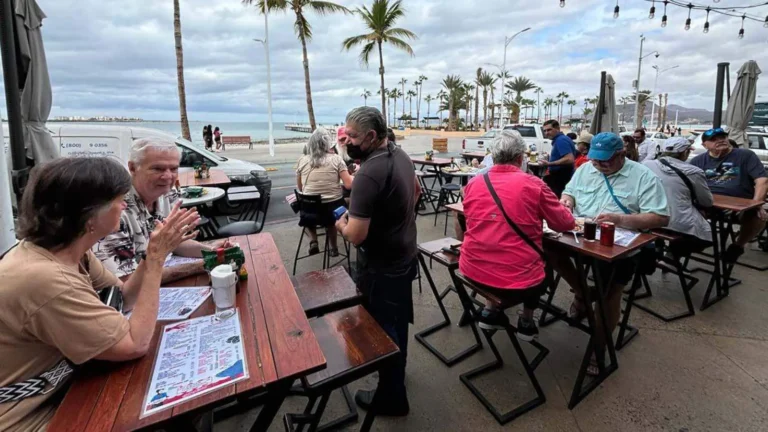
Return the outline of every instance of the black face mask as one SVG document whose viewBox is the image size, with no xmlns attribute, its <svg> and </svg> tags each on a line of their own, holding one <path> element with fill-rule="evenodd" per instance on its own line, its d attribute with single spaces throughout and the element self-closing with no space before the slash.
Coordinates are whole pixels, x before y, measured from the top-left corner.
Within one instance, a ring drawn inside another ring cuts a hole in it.
<svg viewBox="0 0 768 432">
<path fill-rule="evenodd" d="M 350 142 L 348 142 L 346 148 L 348 156 L 353 159 L 358 160 L 363 160 L 372 152 L 370 148 L 366 151 L 362 150 L 362 147 L 365 143 L 365 141 L 358 145 L 354 145 Z"/>
</svg>

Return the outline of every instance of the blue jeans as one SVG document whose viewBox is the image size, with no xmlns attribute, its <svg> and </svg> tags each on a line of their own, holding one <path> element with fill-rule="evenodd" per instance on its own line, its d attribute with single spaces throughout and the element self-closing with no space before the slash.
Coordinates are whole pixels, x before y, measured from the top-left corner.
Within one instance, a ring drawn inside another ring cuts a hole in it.
<svg viewBox="0 0 768 432">
<path fill-rule="evenodd" d="M 381 273 L 369 270 L 365 270 L 360 278 L 359 287 L 365 298 L 365 307 L 372 316 L 398 347 L 400 351 L 398 358 L 392 363 L 380 370 L 377 391 L 386 403 L 401 403 L 407 400 L 405 385 L 405 371 L 407 359 L 408 327 L 413 321 L 412 282 L 417 274 L 417 262 L 415 258 L 411 264 L 399 270 Z"/>
</svg>

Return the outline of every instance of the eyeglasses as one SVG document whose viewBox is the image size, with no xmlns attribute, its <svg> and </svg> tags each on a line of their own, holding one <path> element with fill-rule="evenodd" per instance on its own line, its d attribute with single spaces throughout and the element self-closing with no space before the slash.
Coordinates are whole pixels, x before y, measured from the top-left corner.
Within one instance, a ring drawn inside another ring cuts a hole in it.
<svg viewBox="0 0 768 432">
<path fill-rule="evenodd" d="M 727 135 L 727 132 L 722 128 L 712 128 L 703 133 L 703 137 L 709 138 L 714 136 L 715 135 Z"/>
</svg>

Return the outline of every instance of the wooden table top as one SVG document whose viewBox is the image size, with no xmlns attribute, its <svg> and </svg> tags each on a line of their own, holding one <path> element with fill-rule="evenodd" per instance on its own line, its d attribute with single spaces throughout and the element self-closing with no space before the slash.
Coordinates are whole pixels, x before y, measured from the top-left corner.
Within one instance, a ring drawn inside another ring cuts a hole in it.
<svg viewBox="0 0 768 432">
<path fill-rule="evenodd" d="M 747 199 L 728 196 L 723 195 L 713 194 L 714 203 L 713 206 L 721 210 L 725 210 L 739 212 L 754 209 L 763 206 L 765 202 L 758 200 Z"/>
<path fill-rule="evenodd" d="M 87 431 L 130 431 L 160 424 L 183 414 L 207 411 L 232 401 L 239 396 L 246 396 L 263 390 L 266 385 L 307 375 L 325 368 L 326 361 L 291 283 L 271 234 L 258 234 L 233 238 L 243 249 L 249 276 L 247 281 L 241 281 L 237 302 L 249 375 L 247 379 L 144 418 L 140 418 L 142 405 L 152 373 L 162 328 L 169 322 L 159 323 L 156 328 L 148 355 L 134 361 L 119 363 L 88 363 L 79 369 L 71 386 L 48 427 L 50 431 L 64 432 Z M 200 286 L 209 284 L 208 274 L 202 274 L 169 284 L 169 286 Z M 211 297 L 191 317 L 196 317 L 213 314 L 215 310 Z"/>
<path fill-rule="evenodd" d="M 589 242 L 584 241 L 582 237 L 577 244 L 571 233 L 566 233 L 558 238 L 552 238 L 544 235 L 544 246 L 556 244 L 565 246 L 574 251 L 601 260 L 611 262 L 625 257 L 639 248 L 655 240 L 656 236 L 651 234 L 641 233 L 639 237 L 635 239 L 629 247 L 624 247 L 616 245 L 609 247 L 602 246 L 599 241 Z M 463 203 L 447 204 L 447 209 L 464 214 Z"/>
<path fill-rule="evenodd" d="M 454 238 L 449 237 L 428 242 L 418 244 L 419 252 L 426 256 L 427 258 L 431 258 L 448 267 L 454 266 L 458 266 L 459 257 L 456 255 L 439 252 L 445 247 L 450 247 L 451 245 L 462 244 L 462 242 Z"/>
<path fill-rule="evenodd" d="M 482 159 L 488 154 L 485 152 L 462 152 L 461 155 L 463 157 L 469 157 Z"/>
<path fill-rule="evenodd" d="M 211 177 L 204 179 L 194 177 L 194 170 L 181 172 L 178 175 L 179 182 L 182 187 L 193 186 L 215 186 L 217 185 L 224 186 L 228 185 L 232 182 L 222 170 L 210 168 L 209 172 Z"/>
<path fill-rule="evenodd" d="M 314 317 L 323 314 L 325 310 L 334 310 L 343 309 L 344 305 L 359 304 L 362 300 L 362 294 L 358 291 L 354 282 L 343 267 L 337 266 L 332 268 L 305 273 L 291 278 L 294 283 L 297 295 L 305 312 L 308 317 Z"/>
<path fill-rule="evenodd" d="M 412 162 L 417 163 L 422 165 L 439 166 L 447 166 L 451 164 L 451 159 L 434 157 L 429 161 L 425 160 L 424 156 L 415 157 L 417 156 L 410 156 Z"/>
</svg>

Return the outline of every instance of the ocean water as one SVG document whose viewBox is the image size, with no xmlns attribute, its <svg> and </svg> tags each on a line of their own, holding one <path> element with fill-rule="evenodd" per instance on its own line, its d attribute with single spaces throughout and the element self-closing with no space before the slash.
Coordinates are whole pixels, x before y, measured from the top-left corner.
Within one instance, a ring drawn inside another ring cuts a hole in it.
<svg viewBox="0 0 768 432">
<path fill-rule="evenodd" d="M 237 136 L 240 135 L 250 135 L 252 140 L 268 140 L 268 123 L 264 122 L 221 122 L 215 123 L 211 122 L 212 127 L 219 127 L 223 135 Z M 114 125 L 132 127 L 141 127 L 161 130 L 177 136 L 181 136 L 181 123 L 173 121 L 146 121 L 142 122 L 72 122 L 66 123 L 52 122 L 48 122 L 49 125 L 75 124 L 94 125 Z M 274 122 L 273 125 L 273 134 L 276 139 L 293 138 L 308 138 L 310 134 L 300 132 L 288 131 L 284 129 L 285 123 Z M 193 143 L 203 143 L 202 133 L 203 127 L 208 123 L 198 122 L 190 122 L 190 132 Z"/>
</svg>

